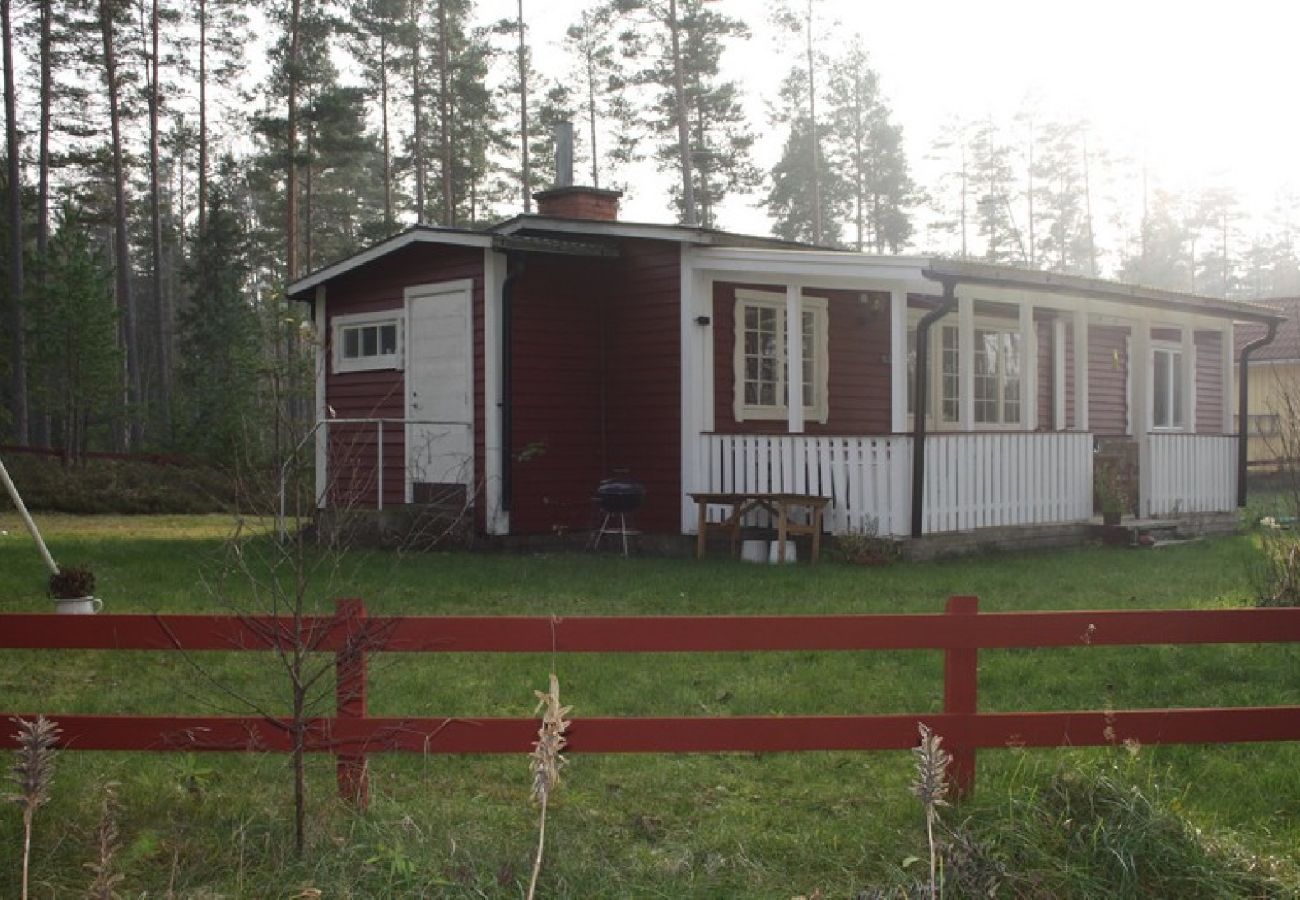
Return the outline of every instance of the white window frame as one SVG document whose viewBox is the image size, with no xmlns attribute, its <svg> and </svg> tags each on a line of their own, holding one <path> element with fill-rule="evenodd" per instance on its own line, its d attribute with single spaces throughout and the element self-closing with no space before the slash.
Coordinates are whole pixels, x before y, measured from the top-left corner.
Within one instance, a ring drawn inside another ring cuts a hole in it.
<svg viewBox="0 0 1300 900">
<path fill-rule="evenodd" d="M 733 418 L 738 422 L 749 420 L 787 420 L 789 413 L 786 400 L 786 297 L 784 293 L 740 289 L 735 292 L 733 316 Z M 779 361 L 776 394 L 780 402 L 770 405 L 745 403 L 745 387 L 744 348 L 746 307 L 759 307 L 776 311 L 777 328 L 776 343 Z M 813 313 L 813 376 L 810 383 L 813 391 L 813 404 L 804 406 L 804 419 L 824 424 L 828 421 L 829 343 L 829 302 L 825 297 L 803 296 L 801 300 L 801 313 Z"/>
<path fill-rule="evenodd" d="M 384 370 L 401 370 L 404 366 L 404 338 L 405 314 L 401 309 L 384 311 L 338 315 L 331 318 L 332 372 L 339 373 Z M 347 330 L 370 326 L 391 325 L 396 325 L 395 349 L 393 353 L 351 358 L 344 358 L 344 335 Z"/>
<path fill-rule="evenodd" d="M 1149 364 L 1151 400 L 1151 428 L 1152 432 L 1177 433 L 1188 431 L 1189 408 L 1185 382 L 1186 366 L 1190 364 L 1180 342 L 1152 341 Z M 1155 392 L 1156 388 L 1155 367 L 1157 356 L 1162 353 L 1176 355 L 1181 358 L 1181 372 L 1175 371 L 1171 364 L 1167 387 L 1169 392 L 1166 398 L 1166 408 L 1170 417 L 1170 424 L 1160 425 L 1156 423 Z M 1181 403 L 1182 419 L 1181 423 L 1174 420 L 1173 414 L 1176 398 L 1181 393 Z"/>
<path fill-rule="evenodd" d="M 1031 399 L 1026 396 L 1026 374 L 1023 363 L 1025 349 L 1019 346 L 1023 340 L 1018 320 L 987 318 L 975 318 L 972 338 L 979 332 L 990 332 L 994 334 L 1011 336 L 1016 347 L 1013 353 L 1004 347 L 999 348 L 1000 369 L 997 375 L 997 394 L 996 401 L 999 420 L 992 422 L 981 422 L 976 418 L 979 401 L 978 396 L 973 400 L 975 406 L 972 410 L 973 427 L 982 430 L 1025 430 L 1027 402 L 1037 402 L 1036 393 Z M 1007 360 L 1015 357 L 1019 395 L 1018 401 L 1019 415 L 1015 422 L 1005 421 L 1006 391 L 1006 370 Z M 975 358 L 983 351 L 973 344 Z"/>
<path fill-rule="evenodd" d="M 934 430 L 961 430 L 962 367 L 960 361 L 960 323 L 945 318 L 935 322 L 931 329 L 929 345 L 929 396 L 927 404 L 928 427 Z M 943 337 L 946 329 L 958 333 L 957 410 L 954 418 L 945 418 L 943 407 Z M 972 428 L 981 431 L 1011 431 L 1024 430 L 1027 405 L 1031 398 L 1027 398 L 1025 373 L 1022 365 L 1018 374 L 1020 382 L 1020 416 L 1017 422 L 972 422 Z M 1018 320 L 985 316 L 980 316 L 973 319 L 973 332 L 986 331 L 1013 335 L 1017 340 L 1021 339 Z M 915 351 L 915 337 L 920 321 L 928 311 L 920 308 L 911 308 L 908 313 L 907 344 L 909 355 Z M 913 395 L 915 374 L 910 358 L 906 368 L 909 380 L 907 395 Z M 907 411 L 907 423 L 910 431 L 915 427 L 915 401 Z M 1005 406 L 1005 396 L 999 395 L 999 411 Z M 999 389 L 1004 391 L 1004 384 L 1000 381 Z M 1031 402 L 1038 402 L 1035 394 Z"/>
</svg>

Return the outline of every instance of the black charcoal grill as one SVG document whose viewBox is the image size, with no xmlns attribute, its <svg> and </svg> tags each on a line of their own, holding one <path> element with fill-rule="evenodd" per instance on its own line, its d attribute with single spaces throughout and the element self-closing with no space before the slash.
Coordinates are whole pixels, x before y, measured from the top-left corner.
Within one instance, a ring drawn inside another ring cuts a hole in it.
<svg viewBox="0 0 1300 900">
<path fill-rule="evenodd" d="M 592 549 L 598 549 L 601 539 L 606 535 L 617 535 L 621 538 L 623 555 L 628 556 L 628 537 L 640 533 L 628 527 L 628 516 L 636 511 L 645 500 L 645 485 L 623 473 L 602 480 L 597 487 L 594 499 L 603 515 L 601 524 L 593 536 Z M 612 524 L 616 518 L 618 523 Z"/>
</svg>

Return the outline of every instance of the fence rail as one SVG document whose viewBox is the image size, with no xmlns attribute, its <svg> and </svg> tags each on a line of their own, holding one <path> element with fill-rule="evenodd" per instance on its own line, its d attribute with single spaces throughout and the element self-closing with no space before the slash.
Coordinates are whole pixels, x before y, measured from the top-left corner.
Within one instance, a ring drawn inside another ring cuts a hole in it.
<svg viewBox="0 0 1300 900">
<path fill-rule="evenodd" d="M 367 656 L 377 652 L 627 653 L 688 652 L 935 650 L 944 652 L 944 705 L 943 712 L 852 716 L 634 717 L 576 718 L 570 731 L 570 752 L 761 752 L 907 749 L 916 743 L 916 723 L 924 721 L 943 737 L 954 758 L 950 775 L 959 794 L 973 789 L 977 748 L 1095 746 L 1134 740 L 1144 743 L 1225 743 L 1300 740 L 1300 706 L 1000 713 L 978 711 L 978 654 L 980 649 L 1300 642 L 1300 609 L 1024 612 L 980 614 L 975 597 L 952 597 L 944 614 L 819 616 L 517 617 L 370 617 L 359 599 L 339 601 L 334 615 L 302 619 L 198 615 L 119 615 L 87 617 L 18 614 L 0 615 L 0 648 L 14 650 L 267 651 L 295 644 L 336 657 L 336 715 L 306 722 L 305 749 L 336 756 L 340 793 L 363 805 L 368 797 L 366 757 L 374 753 L 526 753 L 531 749 L 539 723 L 529 718 L 370 717 L 366 710 Z M 40 709 L 62 727 L 62 747 L 77 750 L 285 752 L 293 747 L 289 721 L 256 716 L 130 716 L 65 714 Z"/>
</svg>

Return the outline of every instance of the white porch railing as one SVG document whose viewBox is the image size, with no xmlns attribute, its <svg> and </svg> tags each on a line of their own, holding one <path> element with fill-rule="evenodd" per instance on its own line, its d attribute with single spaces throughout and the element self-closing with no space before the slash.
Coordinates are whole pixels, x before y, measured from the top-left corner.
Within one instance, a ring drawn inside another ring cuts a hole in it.
<svg viewBox="0 0 1300 900">
<path fill-rule="evenodd" d="M 834 534 L 873 528 L 881 535 L 906 535 L 909 530 L 911 451 L 910 436 L 777 436 L 706 434 L 701 436 L 702 470 L 707 483 L 701 490 L 734 493 L 805 493 L 832 497 L 826 516 L 828 526 Z M 711 511 L 710 516 L 721 516 L 721 510 Z"/>
<path fill-rule="evenodd" d="M 1093 439 L 1090 433 L 1068 432 L 1016 433 L 987 432 L 983 433 L 932 433 L 926 437 L 926 471 L 923 528 L 926 533 L 959 531 L 998 526 L 1085 521 L 1092 516 L 1093 492 Z"/>
<path fill-rule="evenodd" d="M 925 502 L 922 527 L 926 533 L 961 531 L 993 526 L 1087 521 L 1092 515 L 1092 436 L 1087 433 L 938 433 L 927 436 Z M 705 434 L 701 439 L 703 490 L 738 493 L 793 492 L 831 496 L 826 522 L 833 534 L 875 528 L 880 535 L 907 536 L 910 532 L 912 440 L 910 436 L 772 436 Z M 709 511 L 715 519 L 722 511 Z"/>
<path fill-rule="evenodd" d="M 1144 488 L 1143 514 L 1154 516 L 1188 513 L 1231 511 L 1236 507 L 1236 483 L 1237 437 L 1230 435 L 1203 435 L 1172 433 L 1150 433 L 1141 469 Z"/>
</svg>

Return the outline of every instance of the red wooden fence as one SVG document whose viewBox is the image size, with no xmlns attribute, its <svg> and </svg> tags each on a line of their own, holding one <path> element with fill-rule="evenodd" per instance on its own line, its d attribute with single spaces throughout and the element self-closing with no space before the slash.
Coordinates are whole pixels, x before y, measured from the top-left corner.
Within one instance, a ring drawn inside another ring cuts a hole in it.
<svg viewBox="0 0 1300 900">
<path fill-rule="evenodd" d="M 298 624 L 303 646 L 336 657 L 336 715 L 311 719 L 306 736 L 306 749 L 336 755 L 340 793 L 364 805 L 367 795 L 366 757 L 373 752 L 528 753 L 539 723 L 529 718 L 370 717 L 366 709 L 367 655 L 376 652 L 664 652 L 941 650 L 945 653 L 943 713 L 844 716 L 628 717 L 576 718 L 569 732 L 571 752 L 757 752 L 908 749 L 917 743 L 917 723 L 923 721 L 941 736 L 954 758 L 950 773 L 958 794 L 973 789 L 977 748 L 1095 746 L 1134 740 L 1143 744 L 1218 743 L 1300 740 L 1300 706 L 1096 711 L 978 713 L 978 651 L 982 649 L 1172 644 L 1287 643 L 1300 641 L 1300 609 L 1028 612 L 979 614 L 976 597 L 952 597 L 944 614 L 794 616 L 534 617 L 370 617 L 360 600 L 340 600 L 333 616 L 312 617 Z M 0 649 L 264 651 L 293 645 L 293 620 L 262 617 L 195 615 L 123 615 L 73 616 L 0 614 Z M 66 715 L 40 710 L 60 724 L 64 749 L 160 751 L 290 751 L 293 742 L 286 721 L 257 716 L 144 716 Z"/>
</svg>

